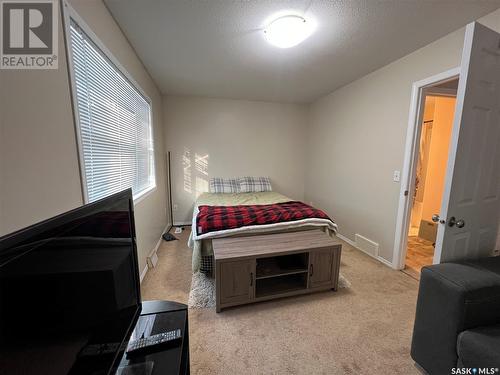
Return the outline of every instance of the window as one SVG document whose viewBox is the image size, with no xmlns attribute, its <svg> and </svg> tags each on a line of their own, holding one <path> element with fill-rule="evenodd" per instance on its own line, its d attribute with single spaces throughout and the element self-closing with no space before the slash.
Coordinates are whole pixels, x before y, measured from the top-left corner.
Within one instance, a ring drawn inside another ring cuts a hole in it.
<svg viewBox="0 0 500 375">
<path fill-rule="evenodd" d="M 70 24 L 70 44 L 77 114 L 83 181 L 87 201 L 92 202 L 127 188 L 132 188 L 134 199 L 155 187 L 154 156 L 149 100 L 141 93 L 72 18 Z"/>
</svg>

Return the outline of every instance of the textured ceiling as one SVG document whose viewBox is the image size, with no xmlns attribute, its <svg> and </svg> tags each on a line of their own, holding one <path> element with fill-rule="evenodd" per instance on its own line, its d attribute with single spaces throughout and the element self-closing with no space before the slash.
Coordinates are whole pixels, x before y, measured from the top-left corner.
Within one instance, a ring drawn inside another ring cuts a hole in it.
<svg viewBox="0 0 500 375">
<path fill-rule="evenodd" d="M 469 1 L 465 0 L 340 0 L 330 1 L 322 0 L 308 1 L 286 0 L 215 0 L 209 1 L 187 0 L 105 0 L 106 4 L 160 89 L 164 94 L 193 95 L 228 98 L 290 102 L 310 102 L 435 40 L 500 7 L 500 0 Z M 315 33 L 299 46 L 289 49 L 279 49 L 268 44 L 263 37 L 262 28 L 269 17 L 283 10 L 289 10 L 315 19 L 318 25 Z"/>
</svg>

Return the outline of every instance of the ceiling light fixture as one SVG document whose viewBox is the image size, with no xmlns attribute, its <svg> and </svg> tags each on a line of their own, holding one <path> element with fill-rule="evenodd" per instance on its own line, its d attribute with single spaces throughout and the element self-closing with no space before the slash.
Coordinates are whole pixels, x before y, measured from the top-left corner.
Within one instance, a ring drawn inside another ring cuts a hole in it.
<svg viewBox="0 0 500 375">
<path fill-rule="evenodd" d="M 264 34 L 267 41 L 274 46 L 281 48 L 290 48 L 299 44 L 309 37 L 315 31 L 315 23 L 297 15 L 284 15 L 286 16 L 281 16 L 275 19 L 266 26 L 264 30 Z"/>
</svg>

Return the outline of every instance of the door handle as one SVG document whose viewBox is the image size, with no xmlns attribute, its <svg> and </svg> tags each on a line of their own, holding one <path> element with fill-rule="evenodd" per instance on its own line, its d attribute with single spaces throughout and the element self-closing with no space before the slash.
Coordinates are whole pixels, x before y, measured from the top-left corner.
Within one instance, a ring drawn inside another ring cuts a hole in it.
<svg viewBox="0 0 500 375">
<path fill-rule="evenodd" d="M 462 219 L 456 220 L 456 219 L 453 215 L 448 221 L 448 226 L 451 227 L 452 227 L 456 225 L 457 228 L 463 228 L 465 225 L 465 221 Z"/>
<path fill-rule="evenodd" d="M 446 221 L 440 218 L 441 217 L 437 214 L 433 214 L 432 217 L 432 221 L 436 223 L 438 223 L 438 222 L 442 224 L 444 224 Z"/>
<path fill-rule="evenodd" d="M 310 267 L 310 276 L 313 276 L 313 270 L 314 272 L 313 265 L 314 264 L 311 264 Z"/>
<path fill-rule="evenodd" d="M 253 286 L 253 272 L 251 272 L 250 275 L 250 286 Z"/>
</svg>

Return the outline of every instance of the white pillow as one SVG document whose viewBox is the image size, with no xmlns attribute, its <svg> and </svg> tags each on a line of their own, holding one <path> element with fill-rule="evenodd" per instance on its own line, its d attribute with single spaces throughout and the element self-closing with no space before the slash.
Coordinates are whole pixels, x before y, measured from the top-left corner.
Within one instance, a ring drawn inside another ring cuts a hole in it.
<svg viewBox="0 0 500 375">
<path fill-rule="evenodd" d="M 240 192 L 244 193 L 247 192 L 263 192 L 272 191 L 271 183 L 269 177 L 241 177 L 238 179 L 239 183 Z"/>
<path fill-rule="evenodd" d="M 238 179 L 234 178 L 225 178 L 215 177 L 210 179 L 209 184 L 209 188 L 211 193 L 240 193 L 240 185 Z"/>
</svg>

